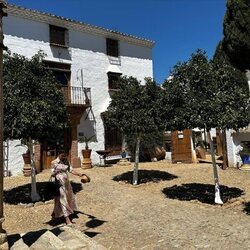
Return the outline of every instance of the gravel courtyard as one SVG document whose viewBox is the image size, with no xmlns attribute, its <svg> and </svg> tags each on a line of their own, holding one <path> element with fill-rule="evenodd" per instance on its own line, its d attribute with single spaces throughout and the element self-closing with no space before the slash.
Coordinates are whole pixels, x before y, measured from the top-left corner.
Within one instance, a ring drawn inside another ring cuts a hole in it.
<svg viewBox="0 0 250 250">
<path fill-rule="evenodd" d="M 218 170 L 220 179 L 222 200 L 226 201 L 223 206 L 211 204 L 211 186 L 213 191 L 213 171 L 210 164 L 171 164 L 166 161 L 139 164 L 140 174 L 146 174 L 145 183 L 135 186 L 123 181 L 112 180 L 117 176 L 132 171 L 133 166 L 120 166 L 116 165 L 105 167 L 96 167 L 83 171 L 91 177 L 91 182 L 82 186 L 79 179 L 72 175 L 70 177 L 75 188 L 79 213 L 73 218 L 74 226 L 104 246 L 108 249 L 145 249 L 149 250 L 170 249 L 250 249 L 250 172 L 244 172 L 236 169 Z M 53 207 L 53 201 L 39 202 L 34 205 L 30 204 L 20 204 L 22 195 L 22 186 L 30 182 L 30 177 L 4 177 L 4 185 L 6 202 L 4 206 L 5 220 L 3 226 L 9 235 L 39 230 L 45 228 L 51 228 L 55 225 L 50 222 L 50 217 Z M 50 173 L 48 170 L 37 175 L 37 183 L 43 183 L 48 181 Z M 14 198 L 10 199 L 14 187 L 17 191 Z M 149 176 L 154 177 L 149 182 Z"/>
</svg>

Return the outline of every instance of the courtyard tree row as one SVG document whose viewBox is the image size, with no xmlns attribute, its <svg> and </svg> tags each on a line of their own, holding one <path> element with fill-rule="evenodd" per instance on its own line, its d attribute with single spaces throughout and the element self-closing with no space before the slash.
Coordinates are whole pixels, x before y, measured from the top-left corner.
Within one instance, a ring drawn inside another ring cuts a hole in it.
<svg viewBox="0 0 250 250">
<path fill-rule="evenodd" d="M 213 60 L 209 61 L 204 51 L 199 50 L 192 54 L 188 61 L 176 64 L 173 68 L 171 77 L 166 80 L 162 86 L 157 85 L 152 79 L 146 79 L 145 85 L 141 85 L 137 79 L 130 77 L 121 77 L 119 84 L 120 90 L 115 93 L 108 108 L 108 120 L 120 130 L 127 137 L 132 135 L 136 138 L 136 153 L 133 184 L 137 184 L 137 177 L 139 156 L 139 147 L 142 135 L 153 133 L 155 131 L 161 131 L 166 130 L 170 131 L 196 128 L 205 129 L 210 136 L 210 128 L 231 129 L 238 129 L 248 125 L 249 119 L 249 95 L 247 79 L 244 74 L 222 60 Z M 216 192 L 216 202 L 221 203 L 219 191 L 219 180 L 215 162 L 214 151 L 212 148 L 212 154 Z"/>
</svg>

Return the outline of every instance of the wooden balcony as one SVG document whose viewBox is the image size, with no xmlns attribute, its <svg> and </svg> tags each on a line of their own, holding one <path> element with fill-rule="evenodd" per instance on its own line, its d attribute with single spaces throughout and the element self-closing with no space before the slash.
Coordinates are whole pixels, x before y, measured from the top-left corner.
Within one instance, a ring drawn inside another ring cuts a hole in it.
<svg viewBox="0 0 250 250">
<path fill-rule="evenodd" d="M 90 88 L 79 87 L 69 86 L 60 86 L 64 97 L 65 102 L 67 107 L 70 106 L 82 106 L 89 107 L 91 104 L 91 93 Z"/>
<path fill-rule="evenodd" d="M 68 86 L 60 86 L 62 91 L 67 109 L 69 116 L 71 124 L 72 125 L 76 125 L 80 123 L 80 120 L 83 114 L 87 108 L 91 107 L 91 89 L 89 88 L 80 87 Z"/>
</svg>

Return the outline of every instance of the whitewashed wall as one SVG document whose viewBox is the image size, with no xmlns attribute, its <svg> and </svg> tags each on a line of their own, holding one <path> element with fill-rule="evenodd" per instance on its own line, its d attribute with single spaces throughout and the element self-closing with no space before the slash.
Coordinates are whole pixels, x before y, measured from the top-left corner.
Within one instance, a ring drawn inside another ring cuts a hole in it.
<svg viewBox="0 0 250 250">
<path fill-rule="evenodd" d="M 242 163 L 241 159 L 238 153 L 239 153 L 240 148 L 241 150 L 240 143 L 243 141 L 250 141 L 250 133 L 236 133 L 233 131 L 229 132 L 228 130 L 227 137 L 227 146 L 228 154 L 229 166 L 234 167 L 240 167 Z"/>
<path fill-rule="evenodd" d="M 241 141 L 250 141 L 250 133 L 248 132 L 235 133 L 235 131 L 231 130 L 227 132 L 227 146 L 228 154 L 229 166 L 234 167 L 241 166 L 242 162 L 240 157 L 239 155 L 240 145 Z M 247 69 L 246 75 L 248 79 L 248 80 L 249 92 L 250 90 L 250 71 L 248 70 Z"/>
<path fill-rule="evenodd" d="M 99 163 L 99 157 L 94 151 L 104 149 L 104 128 L 100 114 L 105 111 L 109 104 L 110 100 L 110 96 L 108 90 L 108 82 L 107 71 L 110 64 L 110 59 L 106 54 L 106 37 L 78 31 L 74 30 L 69 30 L 69 49 L 53 47 L 49 46 L 49 26 L 48 24 L 14 16 L 10 14 L 4 19 L 3 28 L 5 34 L 4 43 L 12 53 L 18 53 L 30 58 L 40 50 L 47 54 L 46 59 L 48 60 L 71 64 L 71 86 L 82 86 L 80 74 L 81 69 L 83 73 L 83 83 L 84 87 L 90 87 L 91 91 L 92 111 L 87 120 L 85 113 L 78 128 L 78 132 L 85 132 L 85 134 L 90 135 L 95 131 L 96 133 L 96 142 L 90 143 L 90 148 L 93 148 L 92 159 L 92 163 Z M 119 42 L 120 59 L 116 63 L 123 75 L 134 76 L 143 83 L 145 77 L 153 77 L 152 64 L 152 49 L 147 47 L 140 46 L 123 41 Z M 9 165 L 10 171 L 14 174 L 22 173 L 22 169 L 23 163 L 21 155 L 23 151 L 22 149 L 14 148 L 11 142 L 10 148 Z M 80 151 L 85 145 L 80 143 L 78 148 L 79 150 L 78 154 L 81 157 Z M 15 151 L 15 157 L 12 156 Z"/>
</svg>

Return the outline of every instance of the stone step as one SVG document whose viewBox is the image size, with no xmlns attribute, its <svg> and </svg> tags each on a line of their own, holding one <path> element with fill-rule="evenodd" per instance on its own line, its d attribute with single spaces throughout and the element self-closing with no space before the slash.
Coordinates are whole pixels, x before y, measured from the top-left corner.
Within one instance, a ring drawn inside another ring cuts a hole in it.
<svg viewBox="0 0 250 250">
<path fill-rule="evenodd" d="M 83 242 L 85 242 L 86 245 L 87 243 L 87 249 L 92 250 L 105 250 L 107 249 L 103 246 L 99 244 L 94 240 L 80 231 L 76 229 L 70 227 L 64 226 L 63 225 L 63 229 L 66 231 L 70 231 L 74 236 L 78 238 Z"/>
<path fill-rule="evenodd" d="M 36 250 L 106 250 L 106 248 L 99 244 L 91 238 L 86 235 L 80 231 L 74 228 L 67 226 L 60 226 L 54 228 L 50 230 L 45 229 L 35 232 L 30 232 L 25 234 L 19 235 L 15 235 L 13 240 L 13 237 L 9 236 L 8 240 L 10 245 L 11 245 L 10 250 L 29 250 L 27 249 Z"/>
<path fill-rule="evenodd" d="M 57 236 L 64 244 L 67 248 L 67 249 L 78 250 L 84 249 L 88 249 L 87 244 L 83 240 L 76 236 L 74 232 L 76 230 L 67 230 L 67 226 L 63 227 L 59 227 L 51 230 L 51 232 Z"/>
<path fill-rule="evenodd" d="M 30 249 L 35 250 L 68 250 L 68 249 L 65 245 L 63 241 L 58 238 L 55 234 L 49 231 L 46 231 L 43 235 L 38 238 L 30 247 Z"/>
<path fill-rule="evenodd" d="M 15 242 L 11 247 L 10 250 L 29 250 L 29 248 L 24 242 L 22 238 L 21 238 Z"/>
</svg>

